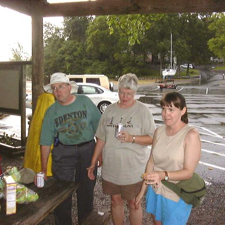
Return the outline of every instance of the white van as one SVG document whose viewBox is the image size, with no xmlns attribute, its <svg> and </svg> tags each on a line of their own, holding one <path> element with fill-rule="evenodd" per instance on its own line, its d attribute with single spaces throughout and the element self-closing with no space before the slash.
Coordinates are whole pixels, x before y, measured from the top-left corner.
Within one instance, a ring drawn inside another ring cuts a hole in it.
<svg viewBox="0 0 225 225">
<path fill-rule="evenodd" d="M 109 82 L 109 80 L 107 76 L 98 74 L 86 74 L 82 75 L 67 75 L 69 79 L 69 80 L 74 81 L 78 83 L 92 83 L 97 84 L 110 90 L 113 91 L 113 83 L 111 82 Z"/>
</svg>

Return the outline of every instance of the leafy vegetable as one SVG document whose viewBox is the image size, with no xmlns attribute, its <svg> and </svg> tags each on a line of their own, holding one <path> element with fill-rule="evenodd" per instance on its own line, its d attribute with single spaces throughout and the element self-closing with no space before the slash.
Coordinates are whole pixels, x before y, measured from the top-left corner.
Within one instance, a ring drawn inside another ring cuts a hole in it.
<svg viewBox="0 0 225 225">
<path fill-rule="evenodd" d="M 17 189 L 16 194 L 17 192 L 16 202 L 20 204 L 25 204 L 36 201 L 39 197 L 37 193 L 32 190 L 27 188 L 26 186 L 19 184 L 17 185 Z"/>
</svg>

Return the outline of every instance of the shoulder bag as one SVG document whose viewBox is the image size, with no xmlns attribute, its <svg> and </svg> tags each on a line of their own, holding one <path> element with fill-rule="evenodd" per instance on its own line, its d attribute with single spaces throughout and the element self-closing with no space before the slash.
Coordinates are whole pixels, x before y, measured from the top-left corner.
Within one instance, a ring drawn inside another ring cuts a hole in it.
<svg viewBox="0 0 225 225">
<path fill-rule="evenodd" d="M 194 208 L 195 207 L 200 205 L 206 193 L 206 188 L 204 179 L 203 179 L 196 173 L 194 173 L 191 179 L 181 181 L 177 183 L 176 184 L 168 181 L 163 180 L 162 183 L 167 187 L 173 191 L 182 199 L 188 204 L 192 204 Z"/>
</svg>

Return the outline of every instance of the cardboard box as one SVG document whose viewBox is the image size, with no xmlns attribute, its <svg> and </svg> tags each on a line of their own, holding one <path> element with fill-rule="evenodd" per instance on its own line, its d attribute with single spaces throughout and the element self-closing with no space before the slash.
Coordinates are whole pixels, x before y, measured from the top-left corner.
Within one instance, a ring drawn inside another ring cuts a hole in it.
<svg viewBox="0 0 225 225">
<path fill-rule="evenodd" d="M 4 176 L 5 186 L 5 191 L 6 207 L 6 214 L 8 215 L 17 213 L 16 212 L 16 189 L 17 185 L 13 178 L 10 176 Z"/>
</svg>

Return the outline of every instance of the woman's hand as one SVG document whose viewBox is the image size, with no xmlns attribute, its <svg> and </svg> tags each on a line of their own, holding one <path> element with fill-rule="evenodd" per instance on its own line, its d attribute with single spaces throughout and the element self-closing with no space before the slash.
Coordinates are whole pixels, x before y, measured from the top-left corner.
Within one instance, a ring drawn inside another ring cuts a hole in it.
<svg viewBox="0 0 225 225">
<path fill-rule="evenodd" d="M 133 136 L 128 133 L 124 131 L 123 131 L 121 132 L 120 132 L 117 138 L 119 141 L 120 139 L 122 143 L 132 143 L 133 141 Z"/>
<path fill-rule="evenodd" d="M 88 172 L 88 176 L 90 180 L 94 180 L 95 178 L 93 171 L 95 170 L 95 167 L 96 165 L 92 163 L 90 166 L 90 167 L 87 168 Z"/>
<path fill-rule="evenodd" d="M 119 132 L 117 139 L 121 141 L 121 143 L 133 143 L 145 146 L 148 146 L 152 144 L 153 140 L 154 139 L 150 136 L 146 134 L 147 135 L 132 135 L 124 131 L 120 131 L 122 132 Z M 134 140 L 133 138 L 134 136 Z"/>
<path fill-rule="evenodd" d="M 160 172 L 152 172 L 148 174 L 147 173 L 143 174 L 142 178 L 145 180 L 145 184 L 150 185 L 152 185 L 154 187 L 158 187 L 159 184 L 164 177 L 164 172 L 162 171 L 158 171 Z"/>
</svg>

